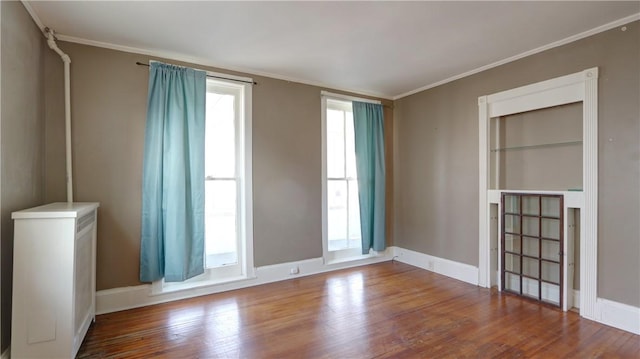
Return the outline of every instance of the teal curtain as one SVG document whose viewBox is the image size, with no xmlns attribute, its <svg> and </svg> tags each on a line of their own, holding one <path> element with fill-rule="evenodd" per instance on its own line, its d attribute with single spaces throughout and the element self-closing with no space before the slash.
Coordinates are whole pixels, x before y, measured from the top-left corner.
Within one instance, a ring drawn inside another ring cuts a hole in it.
<svg viewBox="0 0 640 359">
<path fill-rule="evenodd" d="M 358 182 L 362 244 L 362 254 L 368 254 L 371 248 L 376 251 L 382 251 L 386 249 L 385 228 L 385 160 L 384 137 L 384 118 L 382 105 L 353 101 L 353 108 L 356 167 Z"/>
<path fill-rule="evenodd" d="M 147 115 L 145 137 L 142 192 L 142 221 L 140 259 L 140 281 L 149 282 L 163 278 L 168 282 L 182 281 L 204 272 L 204 154 L 206 79 L 206 72 L 156 62 L 152 62 L 150 68 Z"/>
</svg>

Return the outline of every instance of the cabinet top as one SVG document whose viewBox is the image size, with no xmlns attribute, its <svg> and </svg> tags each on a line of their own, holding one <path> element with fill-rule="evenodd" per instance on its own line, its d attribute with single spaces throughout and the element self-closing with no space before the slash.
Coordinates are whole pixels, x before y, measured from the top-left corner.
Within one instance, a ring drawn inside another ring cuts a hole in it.
<svg viewBox="0 0 640 359">
<path fill-rule="evenodd" d="M 45 218 L 75 218 L 99 207 L 99 203 L 95 202 L 75 202 L 71 203 L 65 202 L 57 202 L 36 207 L 14 212 L 12 214 L 12 219 L 22 219 Z"/>
</svg>

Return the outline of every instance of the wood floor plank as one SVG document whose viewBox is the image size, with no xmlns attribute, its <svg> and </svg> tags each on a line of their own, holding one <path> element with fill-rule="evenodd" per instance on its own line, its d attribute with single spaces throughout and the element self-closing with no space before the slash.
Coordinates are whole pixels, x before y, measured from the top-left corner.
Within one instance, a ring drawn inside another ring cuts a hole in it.
<svg viewBox="0 0 640 359">
<path fill-rule="evenodd" d="M 97 316 L 78 354 L 78 358 L 514 358 L 593 357 L 640 358 L 640 337 L 581 318 L 576 314 L 492 290 L 481 288 L 398 262 L 385 262 L 217 294 Z"/>
</svg>

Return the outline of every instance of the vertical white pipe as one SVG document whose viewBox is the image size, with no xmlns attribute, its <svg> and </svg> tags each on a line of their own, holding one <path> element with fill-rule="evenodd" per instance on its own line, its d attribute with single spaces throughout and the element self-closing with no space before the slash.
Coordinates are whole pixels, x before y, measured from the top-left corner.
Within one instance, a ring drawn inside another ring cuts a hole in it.
<svg viewBox="0 0 640 359">
<path fill-rule="evenodd" d="M 70 93 L 70 65 L 71 61 L 69 56 L 60 50 L 56 44 L 54 34 L 49 28 L 45 28 L 48 46 L 59 55 L 64 63 L 64 83 L 65 89 L 64 93 L 65 97 L 65 134 L 66 156 L 66 172 L 67 194 L 67 202 L 73 202 L 72 160 L 71 143 L 71 116 Z"/>
<path fill-rule="evenodd" d="M 71 116 L 70 93 L 70 58 L 68 61 L 64 61 L 65 93 L 65 134 L 66 156 L 66 171 L 67 193 L 67 202 L 72 203 L 73 201 L 73 188 L 72 165 L 72 157 L 71 134 Z"/>
</svg>

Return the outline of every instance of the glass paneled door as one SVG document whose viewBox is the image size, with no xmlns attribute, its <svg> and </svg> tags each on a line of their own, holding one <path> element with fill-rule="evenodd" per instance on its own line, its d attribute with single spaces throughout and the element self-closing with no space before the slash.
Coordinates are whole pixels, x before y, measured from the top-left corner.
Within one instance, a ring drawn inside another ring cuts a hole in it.
<svg viewBox="0 0 640 359">
<path fill-rule="evenodd" d="M 563 267 L 563 195 L 555 195 L 520 193 L 503 193 L 502 198 L 501 262 L 502 290 L 547 303 L 562 307 Z"/>
</svg>

